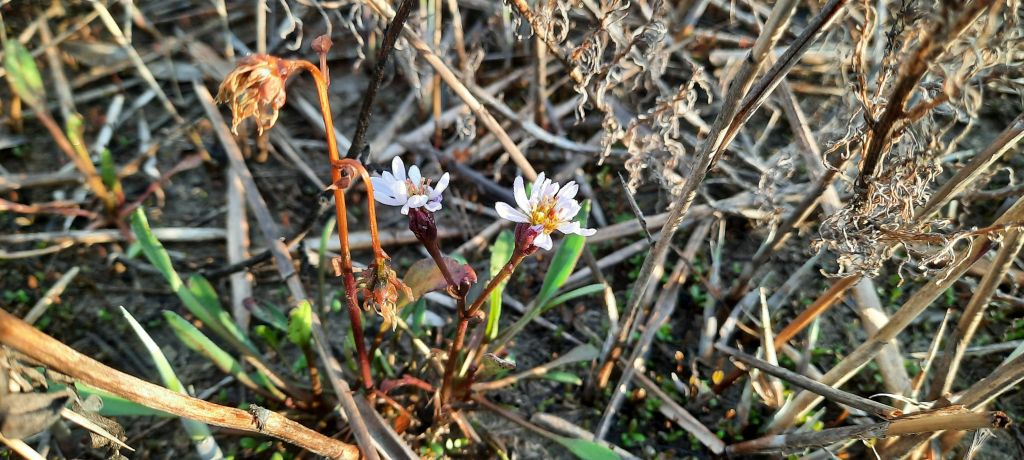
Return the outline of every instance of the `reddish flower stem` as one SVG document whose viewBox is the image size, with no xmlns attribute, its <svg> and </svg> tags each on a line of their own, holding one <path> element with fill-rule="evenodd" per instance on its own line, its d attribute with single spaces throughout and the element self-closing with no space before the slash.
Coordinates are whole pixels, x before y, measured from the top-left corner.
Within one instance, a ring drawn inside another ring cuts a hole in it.
<svg viewBox="0 0 1024 460">
<path fill-rule="evenodd" d="M 460 317 L 455 336 L 449 351 L 442 383 L 440 398 L 442 408 L 446 406 L 451 395 L 451 388 L 458 357 L 464 345 L 465 335 L 468 329 L 469 321 L 482 306 L 495 288 L 510 277 L 513 272 L 526 256 L 523 252 L 517 250 L 497 275 L 491 279 L 479 296 L 467 310 L 464 299 L 458 299 Z"/>
<path fill-rule="evenodd" d="M 351 327 L 357 350 L 359 364 L 364 388 L 369 389 L 373 387 L 370 361 L 367 354 L 362 325 L 362 316 L 357 297 L 357 288 L 352 266 L 348 232 L 346 203 L 343 188 L 335 187 L 333 191 L 334 196 L 340 246 L 340 258 L 339 265 L 342 273 Z M 297 65 L 311 74 L 315 82 L 325 129 L 329 158 L 332 165 L 347 164 L 342 162 L 337 144 L 327 88 L 327 83 L 319 68 L 306 60 L 296 60 Z M 376 231 L 375 211 L 373 206 L 372 187 L 364 168 L 360 165 L 356 169 L 361 171 L 369 194 L 369 208 L 371 235 L 374 245 L 375 257 L 380 257 L 382 253 Z M 331 167 L 332 183 L 340 183 L 343 179 L 341 167 Z"/>
</svg>

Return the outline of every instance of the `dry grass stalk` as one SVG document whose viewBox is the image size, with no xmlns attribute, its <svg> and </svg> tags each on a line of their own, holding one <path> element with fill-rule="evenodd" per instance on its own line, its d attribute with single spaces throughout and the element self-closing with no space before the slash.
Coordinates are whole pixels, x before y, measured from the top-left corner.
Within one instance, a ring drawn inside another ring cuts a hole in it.
<svg viewBox="0 0 1024 460">
<path fill-rule="evenodd" d="M 1001 365 L 985 378 L 980 380 L 964 391 L 953 395 L 947 400 L 939 401 L 943 405 L 960 405 L 972 410 L 978 410 L 988 404 L 997 397 L 1011 390 L 1022 381 L 1024 381 L 1024 355 L 1016 357 Z M 896 442 L 886 448 L 883 453 L 888 457 L 900 458 L 940 433 L 916 434 L 899 438 Z"/>
<path fill-rule="evenodd" d="M 498 140 L 509 154 L 514 162 L 523 172 L 524 177 L 531 180 L 537 178 L 537 173 L 519 148 L 485 107 L 474 97 L 470 91 L 448 67 L 444 60 L 437 56 L 423 40 L 407 27 L 402 30 L 402 35 L 407 41 L 434 70 L 449 87 L 466 105 Z M 390 20 L 396 14 L 391 6 L 379 0 L 366 0 L 367 4 L 378 14 Z"/>
<path fill-rule="evenodd" d="M 944 410 L 913 413 L 897 419 L 869 425 L 852 426 L 828 429 L 816 432 L 772 435 L 728 446 L 725 453 L 730 456 L 743 456 L 747 455 L 798 451 L 808 447 L 824 446 L 850 439 L 878 439 L 917 433 L 926 433 L 954 430 L 1006 429 L 1011 423 L 1009 418 L 1004 412 L 972 412 L 961 407 L 951 408 Z"/>
<path fill-rule="evenodd" d="M 998 286 L 1003 280 L 1024 243 L 1020 230 L 1011 230 L 1005 238 L 992 264 L 992 268 L 984 275 L 978 287 L 974 290 L 970 300 L 964 310 L 958 323 L 951 336 L 947 338 L 944 352 L 936 364 L 937 371 L 932 378 L 930 391 L 927 400 L 935 400 L 952 390 L 952 387 L 957 375 L 965 352 L 980 324 Z"/>
<path fill-rule="evenodd" d="M 244 410 L 219 405 L 171 391 L 108 367 L 82 354 L 41 332 L 9 313 L 0 310 L 0 342 L 23 354 L 45 366 L 85 383 L 136 403 L 172 414 L 213 425 L 274 437 L 327 457 L 354 460 L 360 457 L 358 447 L 325 436 L 294 422 L 275 412 L 261 409 L 258 417 Z"/>
<path fill-rule="evenodd" d="M 736 77 L 730 85 L 728 95 L 708 137 L 704 138 L 691 164 L 690 175 L 670 206 L 670 211 L 660 232 L 662 236 L 645 259 L 635 283 L 631 297 L 626 308 L 625 322 L 621 329 L 630 329 L 630 323 L 634 318 L 646 291 L 650 287 L 656 263 L 664 259 L 673 236 L 694 201 L 699 186 L 727 142 L 726 130 L 733 122 L 741 99 L 752 84 L 755 75 L 764 61 L 769 50 L 777 40 L 781 29 L 788 20 L 796 5 L 796 1 L 781 1 L 776 4 L 766 24 L 743 66 L 740 75 Z"/>
<path fill-rule="evenodd" d="M 949 45 L 957 40 L 993 2 L 992 0 L 978 0 L 962 6 L 962 11 L 956 11 L 957 15 L 951 24 L 944 19 L 934 20 L 929 28 L 920 37 L 920 42 L 915 52 L 902 60 L 897 79 L 888 97 L 884 112 L 877 120 L 871 122 L 866 141 L 856 188 L 860 191 L 859 200 L 867 199 L 870 185 L 879 173 L 879 168 L 885 163 L 885 157 L 892 145 L 892 138 L 898 129 L 902 127 L 910 114 L 907 108 L 907 104 L 931 64 L 947 51 Z M 946 8 L 957 8 L 956 4 L 947 4 Z M 922 105 L 909 110 L 920 109 Z"/>
<path fill-rule="evenodd" d="M 886 419 L 892 419 L 901 416 L 902 412 L 894 407 L 849 393 L 818 382 L 802 375 L 769 363 L 734 348 L 719 344 L 715 344 L 717 349 L 729 355 L 735 360 L 747 365 L 784 380 L 795 386 L 818 394 L 831 401 L 859 409 Z"/>
</svg>

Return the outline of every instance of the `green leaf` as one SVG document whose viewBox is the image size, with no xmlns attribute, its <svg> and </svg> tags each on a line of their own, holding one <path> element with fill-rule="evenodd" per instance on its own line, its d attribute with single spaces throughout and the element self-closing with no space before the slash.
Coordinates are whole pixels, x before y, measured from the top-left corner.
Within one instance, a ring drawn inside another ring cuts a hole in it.
<svg viewBox="0 0 1024 460">
<path fill-rule="evenodd" d="M 45 90 L 41 76 L 32 55 L 17 39 L 11 38 L 4 43 L 4 67 L 6 71 L 6 77 L 13 91 L 30 106 L 35 106 L 41 104 L 45 95 Z"/>
<path fill-rule="evenodd" d="M 581 439 L 568 438 L 557 436 L 552 439 L 554 440 L 569 450 L 580 459 L 589 460 L 619 460 L 622 458 L 611 449 L 595 442 Z"/>
<path fill-rule="evenodd" d="M 116 195 L 123 196 L 122 186 L 119 178 L 117 174 L 117 167 L 113 160 L 112 155 L 109 149 L 105 148 L 100 151 L 100 172 L 103 183 Z"/>
<path fill-rule="evenodd" d="M 534 304 L 544 306 L 564 284 L 574 270 L 585 245 L 585 237 L 573 234 L 565 237 L 556 252 L 549 267 L 540 291 Z M 590 210 L 590 201 L 585 199 L 576 217 L 581 226 L 585 227 Z"/>
<path fill-rule="evenodd" d="M 582 384 L 582 379 L 573 373 L 562 371 L 556 371 L 552 372 L 549 372 L 543 375 L 542 378 L 554 381 L 578 386 Z"/>
<path fill-rule="evenodd" d="M 139 337 L 154 363 L 163 382 L 164 386 L 173 391 L 188 395 L 167 359 L 153 339 L 124 307 L 120 307 L 123 315 L 133 330 Z M 182 417 L 181 422 L 195 444 L 200 456 L 205 459 L 218 458 L 223 458 L 220 448 L 216 445 L 208 426 L 200 422 Z"/>
<path fill-rule="evenodd" d="M 218 323 L 221 328 L 247 347 L 254 353 L 258 353 L 254 345 L 233 319 L 223 306 L 212 284 L 205 277 L 195 274 L 188 278 L 188 284 L 189 290 L 193 295 Z"/>
<path fill-rule="evenodd" d="M 77 113 L 73 113 L 65 122 L 65 133 L 75 153 L 86 162 L 92 165 L 92 161 L 88 152 L 84 138 L 84 131 L 85 129 L 83 117 Z"/>
<path fill-rule="evenodd" d="M 489 273 L 492 280 L 506 263 L 510 260 L 514 247 L 514 236 L 512 232 L 508 230 L 503 230 L 498 236 L 491 248 Z M 487 319 L 486 332 L 486 336 L 490 341 L 497 337 L 499 329 L 499 322 L 502 306 L 502 294 L 507 280 L 500 283 L 491 293 L 489 299 L 489 313 Z"/>
<path fill-rule="evenodd" d="M 80 382 L 75 382 L 74 384 L 79 395 L 82 400 L 95 396 L 101 400 L 102 404 L 101 408 L 97 411 L 100 415 L 109 417 L 124 416 L 141 416 L 174 417 L 174 416 L 165 412 L 138 404 L 105 391 Z M 63 391 L 66 386 L 55 382 L 48 381 L 48 392 L 55 392 Z"/>
<path fill-rule="evenodd" d="M 216 365 L 222 372 L 234 376 L 238 381 L 255 387 L 253 379 L 244 371 L 240 363 L 232 356 L 214 343 L 199 330 L 186 320 L 174 312 L 164 311 L 164 317 L 177 337 L 190 349 L 204 356 Z"/>
<path fill-rule="evenodd" d="M 309 302 L 304 300 L 291 310 L 289 315 L 288 334 L 289 340 L 294 344 L 304 349 L 308 348 L 311 338 L 312 312 L 312 308 Z"/>
<path fill-rule="evenodd" d="M 207 298 L 205 303 L 200 301 L 192 291 L 185 287 L 180 277 L 172 265 L 169 255 L 165 249 L 152 233 L 143 209 L 139 206 L 131 216 L 131 228 L 144 254 L 151 264 L 161 272 L 172 291 L 174 291 L 187 309 L 209 328 L 240 351 L 258 356 L 258 352 L 251 342 L 245 337 L 222 308 L 217 308 Z M 208 282 L 202 285 L 202 281 L 196 281 L 199 293 L 206 295 L 205 289 L 211 289 Z"/>
<path fill-rule="evenodd" d="M 580 287 L 559 295 L 544 305 L 544 312 L 556 306 L 576 298 L 595 294 L 604 291 L 604 284 L 597 284 L 592 284 Z"/>
<path fill-rule="evenodd" d="M 288 328 L 288 317 L 277 308 L 271 305 L 266 305 L 257 301 L 252 304 L 251 312 L 257 319 L 282 332 L 287 332 Z"/>
</svg>

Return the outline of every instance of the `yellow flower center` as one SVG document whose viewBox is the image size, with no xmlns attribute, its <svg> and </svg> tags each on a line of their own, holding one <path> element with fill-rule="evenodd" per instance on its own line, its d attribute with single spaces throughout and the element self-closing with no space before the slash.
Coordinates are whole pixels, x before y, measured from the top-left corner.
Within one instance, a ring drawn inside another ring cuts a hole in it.
<svg viewBox="0 0 1024 460">
<path fill-rule="evenodd" d="M 557 201 L 554 197 L 543 198 L 534 206 L 529 216 L 530 223 L 534 225 L 539 225 L 543 227 L 543 233 L 549 234 L 559 227 L 559 222 L 557 218 L 557 211 L 556 207 Z"/>
<path fill-rule="evenodd" d="M 418 195 L 428 195 L 429 180 L 422 178 L 421 179 L 418 184 L 413 182 L 411 179 L 406 179 L 405 183 L 407 187 L 407 191 L 409 196 Z"/>
</svg>

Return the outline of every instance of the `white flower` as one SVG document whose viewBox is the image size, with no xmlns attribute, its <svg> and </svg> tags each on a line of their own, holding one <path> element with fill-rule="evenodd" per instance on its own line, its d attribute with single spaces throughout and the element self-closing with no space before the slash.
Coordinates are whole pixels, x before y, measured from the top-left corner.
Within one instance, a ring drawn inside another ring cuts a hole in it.
<svg viewBox="0 0 1024 460">
<path fill-rule="evenodd" d="M 556 183 L 547 178 L 541 172 L 533 184 L 530 196 L 527 197 L 523 177 L 517 177 L 514 182 L 514 196 L 519 210 L 503 202 L 496 203 L 495 209 L 501 217 L 514 222 L 528 224 L 539 233 L 533 242 L 536 246 L 549 251 L 552 246 L 551 233 L 556 229 L 565 234 L 576 234 L 584 236 L 593 235 L 597 230 L 581 228 L 580 222 L 571 222 L 582 208 L 575 198 L 579 188 L 575 181 L 571 181 L 561 187 Z"/>
<path fill-rule="evenodd" d="M 449 173 L 444 173 L 435 186 L 431 186 L 430 181 L 422 177 L 418 167 L 414 165 L 410 167 L 407 175 L 404 163 L 399 157 L 394 157 L 392 164 L 392 172 L 384 171 L 381 177 L 371 177 L 375 200 L 388 206 L 402 206 L 401 213 L 407 215 L 410 209 L 423 207 L 430 212 L 435 212 L 441 209 L 442 193 L 449 184 Z"/>
</svg>

